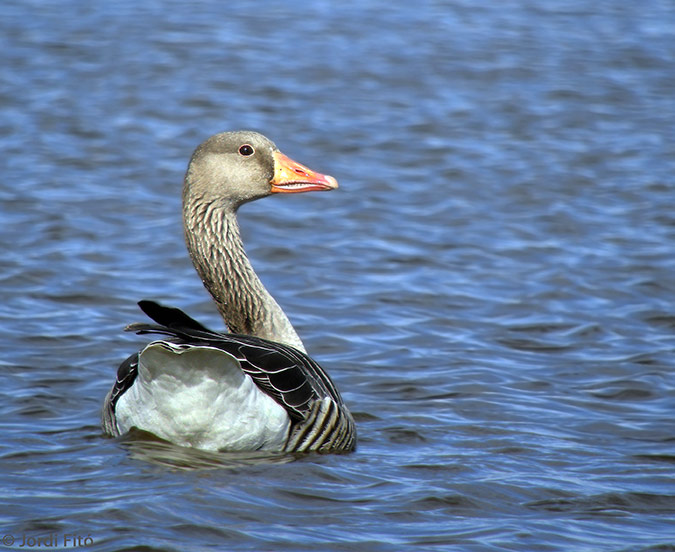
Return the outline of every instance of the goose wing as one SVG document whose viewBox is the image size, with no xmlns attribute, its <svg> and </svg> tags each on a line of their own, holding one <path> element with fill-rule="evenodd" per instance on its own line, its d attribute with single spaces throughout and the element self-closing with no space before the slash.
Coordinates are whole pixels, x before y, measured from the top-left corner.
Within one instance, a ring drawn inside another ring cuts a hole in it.
<svg viewBox="0 0 675 552">
<path fill-rule="evenodd" d="M 337 389 L 325 371 L 306 354 L 290 346 L 247 335 L 227 334 L 212 331 L 190 317 L 179 309 L 161 305 L 152 301 L 141 301 L 138 306 L 157 324 L 139 323 L 128 325 L 126 330 L 144 334 L 157 334 L 169 336 L 172 343 L 186 347 L 208 346 L 222 350 L 234 356 L 245 373 L 249 375 L 257 386 L 285 409 L 294 425 L 286 447 L 287 450 L 352 450 L 355 445 L 355 429 L 353 420 Z M 104 428 L 107 418 L 113 419 L 115 404 L 118 398 L 133 385 L 138 369 L 137 353 L 124 361 L 118 370 L 117 379 L 106 403 L 106 409 L 111 412 L 104 412 Z"/>
</svg>

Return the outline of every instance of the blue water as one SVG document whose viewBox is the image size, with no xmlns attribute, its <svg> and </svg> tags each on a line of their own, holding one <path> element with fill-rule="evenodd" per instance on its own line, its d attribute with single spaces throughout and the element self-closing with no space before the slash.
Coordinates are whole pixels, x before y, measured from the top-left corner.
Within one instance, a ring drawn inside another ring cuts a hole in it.
<svg viewBox="0 0 675 552">
<path fill-rule="evenodd" d="M 234 2 L 11 0 L 0 5 L 0 167 L 0 336 L 0 538 L 7 549 L 52 534 L 62 549 L 80 548 L 72 534 L 96 550 L 404 551 L 675 551 L 675 6 L 669 0 L 450 2 Z M 349 455 L 256 458 L 185 450 L 137 437 L 107 440 L 99 429 L 99 408 L 120 361 L 145 341 L 120 329 L 142 317 L 134 302 L 147 297 L 178 306 L 214 328 L 222 325 L 187 256 L 180 223 L 180 190 L 185 166 L 194 147 L 211 133 L 249 127 L 270 136 L 287 155 L 340 181 L 338 192 L 270 198 L 245 207 L 239 215 L 248 252 L 263 280 L 291 318 L 312 355 L 331 373 L 358 422 L 359 449 Z"/>
</svg>

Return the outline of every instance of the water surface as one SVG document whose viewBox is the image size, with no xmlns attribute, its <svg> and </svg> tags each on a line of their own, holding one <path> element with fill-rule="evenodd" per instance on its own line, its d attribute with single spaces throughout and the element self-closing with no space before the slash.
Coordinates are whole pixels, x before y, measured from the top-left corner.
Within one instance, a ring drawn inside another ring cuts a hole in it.
<svg viewBox="0 0 675 552">
<path fill-rule="evenodd" d="M 675 103 L 675 10 L 671 2 L 421 2 L 399 7 L 377 1 L 330 3 L 129 2 L 89 3 L 59 0 L 4 3 L 0 10 L 1 191 L 0 350 L 1 533 L 15 538 L 73 534 L 92 538 L 95 550 L 333 550 L 339 551 L 486 550 L 661 551 L 675 549 L 675 278 Z M 141 316 L 134 303 L 145 297 L 179 306 L 215 329 L 222 325 L 186 254 L 180 224 L 181 175 L 195 146 L 213 132 L 254 128 L 271 137 L 286 154 L 341 181 L 336 193 L 271 198 L 243 208 L 240 218 L 249 253 L 262 279 L 290 316 L 312 355 L 331 373 L 358 421 L 359 448 L 353 455 L 272 456 L 208 454 L 141 439 L 111 440 L 100 435 L 99 408 L 119 362 L 145 341 L 120 330 Z"/>
</svg>

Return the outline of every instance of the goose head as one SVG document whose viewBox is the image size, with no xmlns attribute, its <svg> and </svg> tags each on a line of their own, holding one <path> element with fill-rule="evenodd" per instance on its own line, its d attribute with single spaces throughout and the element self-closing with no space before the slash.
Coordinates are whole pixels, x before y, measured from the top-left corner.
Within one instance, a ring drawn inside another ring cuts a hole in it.
<svg viewBox="0 0 675 552">
<path fill-rule="evenodd" d="M 251 131 L 237 131 L 217 134 L 209 138 L 196 148 L 189 164 L 185 180 L 184 201 L 212 204 L 216 203 L 228 208 L 235 210 L 242 204 L 276 193 L 296 193 L 312 191 L 327 191 L 338 187 L 338 183 L 333 177 L 316 172 L 282 154 L 273 142 L 261 134 Z"/>
</svg>

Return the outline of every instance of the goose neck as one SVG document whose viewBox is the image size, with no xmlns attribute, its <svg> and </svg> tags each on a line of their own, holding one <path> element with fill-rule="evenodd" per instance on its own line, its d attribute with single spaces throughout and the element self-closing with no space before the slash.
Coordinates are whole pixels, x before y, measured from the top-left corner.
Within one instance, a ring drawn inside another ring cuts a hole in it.
<svg viewBox="0 0 675 552">
<path fill-rule="evenodd" d="M 206 288 L 212 296 L 220 313 L 231 332 L 257 336 L 290 345 L 304 351 L 304 346 L 284 312 L 264 286 L 255 272 L 244 249 L 234 207 L 213 204 L 205 205 L 185 203 L 184 210 L 184 219 L 186 243 L 193 263 Z"/>
</svg>

